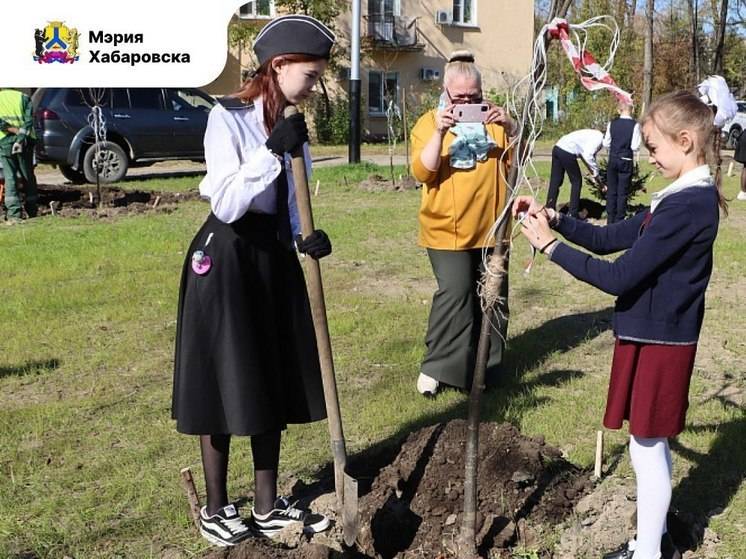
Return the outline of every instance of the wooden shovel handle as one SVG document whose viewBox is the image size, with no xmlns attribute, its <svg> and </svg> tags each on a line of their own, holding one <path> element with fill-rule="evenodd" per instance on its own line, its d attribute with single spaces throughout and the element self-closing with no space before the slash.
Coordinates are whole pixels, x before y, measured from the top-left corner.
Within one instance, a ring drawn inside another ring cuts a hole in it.
<svg viewBox="0 0 746 559">
<path fill-rule="evenodd" d="M 346 453 L 332 353 L 320 267 L 318 260 L 308 256 L 307 261 L 307 282 L 313 321 L 318 348 L 326 407 L 335 465 L 335 483 L 338 500 L 341 506 L 343 495 L 343 476 L 346 466 Z M 308 237 L 314 230 L 314 225 L 303 149 L 301 145 L 292 154 L 292 169 L 295 189 L 295 193 L 303 238 Z M 290 105 L 285 110 L 284 114 L 287 118 L 298 112 L 296 106 Z"/>
</svg>

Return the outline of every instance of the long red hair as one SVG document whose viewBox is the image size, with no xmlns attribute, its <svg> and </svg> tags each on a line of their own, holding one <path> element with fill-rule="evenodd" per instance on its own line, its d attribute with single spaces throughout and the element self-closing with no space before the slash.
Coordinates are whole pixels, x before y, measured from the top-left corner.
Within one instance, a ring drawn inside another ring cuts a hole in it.
<svg viewBox="0 0 746 559">
<path fill-rule="evenodd" d="M 262 96 L 265 126 L 269 134 L 280 118 L 280 114 L 287 101 L 277 81 L 277 73 L 272 70 L 272 61 L 281 59 L 289 63 L 302 62 L 312 62 L 320 58 L 304 54 L 284 54 L 273 58 L 261 65 L 254 75 L 246 80 L 240 89 L 231 95 L 246 103 L 252 102 L 258 97 Z"/>
</svg>

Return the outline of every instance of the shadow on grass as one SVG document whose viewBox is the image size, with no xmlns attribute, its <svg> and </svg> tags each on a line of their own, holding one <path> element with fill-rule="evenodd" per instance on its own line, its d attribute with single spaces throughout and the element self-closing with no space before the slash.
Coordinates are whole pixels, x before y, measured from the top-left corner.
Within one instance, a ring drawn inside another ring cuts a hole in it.
<svg viewBox="0 0 746 559">
<path fill-rule="evenodd" d="M 679 547 L 688 550 L 695 549 L 702 542 L 705 528 L 709 523 L 710 517 L 721 512 L 728 506 L 740 487 L 746 475 L 746 449 L 744 445 L 744 433 L 746 433 L 746 415 L 725 423 L 689 426 L 686 430 L 693 433 L 716 431 L 717 435 L 707 452 L 698 452 L 684 446 L 676 439 L 671 440 L 671 449 L 695 464 L 673 490 L 672 503 L 673 507 L 681 512 L 682 522 L 670 527 L 672 536 Z"/>
<path fill-rule="evenodd" d="M 0 379 L 13 376 L 23 376 L 34 373 L 38 374 L 44 372 L 48 372 L 57 369 L 60 364 L 59 359 L 52 359 L 37 361 L 31 361 L 15 366 L 0 367 Z"/>
<path fill-rule="evenodd" d="M 527 330 L 509 341 L 502 373 L 482 397 L 482 421 L 517 421 L 524 412 L 547 401 L 547 397 L 538 397 L 535 393 L 537 388 L 545 386 L 560 386 L 573 379 L 584 376 L 580 370 L 551 370 L 543 372 L 527 382 L 523 382 L 522 376 L 545 361 L 548 356 L 556 352 L 565 352 L 610 328 L 611 307 L 602 310 L 565 316 L 549 320 L 535 329 Z M 369 492 L 373 482 L 383 468 L 394 461 L 404 440 L 412 433 L 435 423 L 443 423 L 467 416 L 468 399 L 464 400 L 439 413 L 424 414 L 415 420 L 406 423 L 392 436 L 348 458 L 348 472 L 358 480 L 361 497 Z M 312 476 L 319 481 L 307 485 L 300 480 L 291 492 L 304 496 L 304 501 L 309 501 L 326 492 L 333 491 L 333 464 L 328 463 Z M 412 377 L 412 389 L 414 393 L 415 377 Z"/>
</svg>

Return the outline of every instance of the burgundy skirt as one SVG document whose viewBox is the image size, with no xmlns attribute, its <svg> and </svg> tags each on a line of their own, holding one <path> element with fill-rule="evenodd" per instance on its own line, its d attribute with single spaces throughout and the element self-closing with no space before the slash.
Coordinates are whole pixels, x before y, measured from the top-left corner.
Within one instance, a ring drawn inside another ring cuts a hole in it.
<svg viewBox="0 0 746 559">
<path fill-rule="evenodd" d="M 688 391 L 696 353 L 697 345 L 669 345 L 635 342 L 616 338 L 605 416 L 603 422 L 604 426 L 611 429 L 620 429 L 624 420 L 628 420 L 630 434 L 645 438 L 672 437 L 683 431 L 688 403 Z"/>
</svg>

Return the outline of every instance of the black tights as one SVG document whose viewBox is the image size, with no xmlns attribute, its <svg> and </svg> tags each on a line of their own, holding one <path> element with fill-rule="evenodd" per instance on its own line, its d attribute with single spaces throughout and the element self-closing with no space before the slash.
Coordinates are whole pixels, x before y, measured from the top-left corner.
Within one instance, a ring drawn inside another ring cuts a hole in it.
<svg viewBox="0 0 746 559">
<path fill-rule="evenodd" d="M 272 509 L 277 496 L 277 479 L 280 449 L 281 431 L 251 436 L 252 455 L 254 464 L 255 484 L 254 509 L 260 514 L 264 514 Z M 231 435 L 200 435 L 200 442 L 203 466 L 206 484 L 207 502 L 207 514 L 212 515 L 229 503 L 227 492 L 227 477 Z"/>
</svg>

